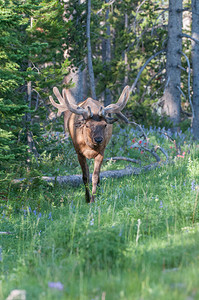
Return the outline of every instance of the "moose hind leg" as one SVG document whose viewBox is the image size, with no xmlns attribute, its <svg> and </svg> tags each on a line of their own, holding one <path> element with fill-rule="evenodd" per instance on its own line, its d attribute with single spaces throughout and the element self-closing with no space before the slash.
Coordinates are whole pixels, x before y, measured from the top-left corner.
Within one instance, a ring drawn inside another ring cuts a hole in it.
<svg viewBox="0 0 199 300">
<path fill-rule="evenodd" d="M 92 193 L 91 202 L 94 202 L 94 197 L 95 199 L 97 185 L 99 185 L 100 181 L 100 170 L 103 159 L 103 155 L 99 154 L 95 157 L 94 164 L 94 169 L 92 177 Z"/>
<path fill-rule="evenodd" d="M 85 186 L 85 194 L 86 202 L 90 204 L 91 198 L 89 190 L 89 168 L 87 164 L 86 158 L 82 155 L 78 154 L 78 159 L 82 170 L 83 176 L 82 175 L 83 182 Z"/>
</svg>

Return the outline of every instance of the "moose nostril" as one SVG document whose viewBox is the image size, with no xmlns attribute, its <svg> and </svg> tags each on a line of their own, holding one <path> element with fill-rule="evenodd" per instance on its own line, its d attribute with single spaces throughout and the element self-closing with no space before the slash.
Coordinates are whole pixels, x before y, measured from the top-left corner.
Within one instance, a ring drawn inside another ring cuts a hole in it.
<svg viewBox="0 0 199 300">
<path fill-rule="evenodd" d="M 94 138 L 95 142 L 98 143 L 98 144 L 102 142 L 103 138 L 101 137 L 98 137 Z"/>
</svg>

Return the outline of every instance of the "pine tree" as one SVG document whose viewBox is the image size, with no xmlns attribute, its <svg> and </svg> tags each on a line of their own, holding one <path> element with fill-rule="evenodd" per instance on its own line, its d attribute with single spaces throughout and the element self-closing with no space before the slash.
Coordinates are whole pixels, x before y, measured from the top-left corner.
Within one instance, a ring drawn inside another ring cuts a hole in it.
<svg viewBox="0 0 199 300">
<path fill-rule="evenodd" d="M 5 171 L 17 162 L 17 166 L 26 162 L 27 152 L 27 145 L 30 152 L 38 153 L 40 149 L 34 151 L 35 140 L 39 141 L 43 132 L 44 127 L 47 123 L 48 109 L 48 97 L 54 85 L 60 85 L 67 70 L 68 62 L 64 57 L 64 53 L 66 45 L 65 37 L 67 33 L 68 24 L 63 19 L 64 6 L 60 1 L 34 0 L 28 0 L 24 1 L 0 1 L 0 26 L 1 30 L 0 39 L 0 58 L 1 62 L 0 73 L 0 113 L 1 117 L 0 122 L 0 158 L 2 170 Z"/>
</svg>

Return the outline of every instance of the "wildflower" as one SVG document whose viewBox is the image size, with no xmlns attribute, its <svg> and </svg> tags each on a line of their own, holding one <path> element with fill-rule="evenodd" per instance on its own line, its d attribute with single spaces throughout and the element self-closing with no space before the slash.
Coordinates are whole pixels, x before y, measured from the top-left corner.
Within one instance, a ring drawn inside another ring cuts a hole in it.
<svg viewBox="0 0 199 300">
<path fill-rule="evenodd" d="M 191 189 L 194 190 L 195 190 L 195 181 L 194 179 L 191 183 Z"/>
<path fill-rule="evenodd" d="M 163 208 L 163 202 L 161 200 L 160 203 L 159 208 Z"/>
<path fill-rule="evenodd" d="M 142 141 L 141 140 L 137 143 L 142 144 Z"/>
<path fill-rule="evenodd" d="M 36 217 L 36 209 L 34 209 L 33 212 Z"/>
<path fill-rule="evenodd" d="M 53 220 L 52 215 L 52 213 L 50 211 L 48 218 L 48 219 Z"/>
<path fill-rule="evenodd" d="M 132 141 L 134 144 L 136 141 L 135 137 Z"/>
<path fill-rule="evenodd" d="M 94 220 L 93 218 L 90 222 L 90 225 L 93 226 L 94 224 Z"/>
<path fill-rule="evenodd" d="M 48 286 L 49 288 L 53 288 L 61 291 L 62 289 L 63 291 L 64 285 L 60 282 L 48 282 Z"/>
<path fill-rule="evenodd" d="M 143 154 L 144 152 L 142 149 L 140 153 Z"/>
<path fill-rule="evenodd" d="M 37 219 L 41 218 L 42 215 L 41 212 L 40 212 Z"/>
<path fill-rule="evenodd" d="M 174 147 L 170 146 L 170 150 L 171 149 Z"/>
</svg>

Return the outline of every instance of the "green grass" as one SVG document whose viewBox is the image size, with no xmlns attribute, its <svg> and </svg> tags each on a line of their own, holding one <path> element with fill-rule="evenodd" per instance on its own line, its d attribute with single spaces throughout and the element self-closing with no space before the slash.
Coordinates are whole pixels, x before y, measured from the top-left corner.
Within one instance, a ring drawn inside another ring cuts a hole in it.
<svg viewBox="0 0 199 300">
<path fill-rule="evenodd" d="M 199 299 L 199 209 L 198 196 L 199 173 L 199 150 L 197 145 L 192 145 L 184 158 L 176 159 L 175 164 L 168 165 L 138 176 L 127 177 L 120 179 L 106 179 L 102 181 L 95 203 L 89 205 L 85 203 L 83 186 L 76 188 L 47 184 L 38 179 L 30 183 L 26 183 L 21 186 L 8 185 L 4 190 L 1 202 L 0 221 L 0 231 L 8 231 L 12 234 L 0 235 L 0 246 L 2 250 L 0 285 L 0 299 L 5 299 L 13 289 L 25 289 L 27 293 L 27 299 L 72 299 L 88 300 L 147 299 Z M 50 282 L 61 282 L 63 289 L 49 287 Z"/>
</svg>

